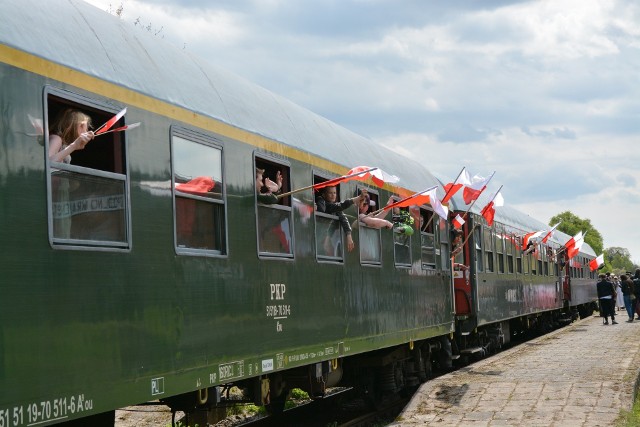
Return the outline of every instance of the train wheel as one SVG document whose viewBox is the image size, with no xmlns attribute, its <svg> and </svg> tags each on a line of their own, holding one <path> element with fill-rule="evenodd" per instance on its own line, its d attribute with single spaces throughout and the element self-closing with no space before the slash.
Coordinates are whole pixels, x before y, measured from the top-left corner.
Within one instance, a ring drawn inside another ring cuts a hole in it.
<svg viewBox="0 0 640 427">
<path fill-rule="evenodd" d="M 265 408 L 269 414 L 279 414 L 284 411 L 286 402 L 289 394 L 289 390 L 285 390 L 278 396 L 272 397 L 269 404 L 265 405 Z"/>
</svg>

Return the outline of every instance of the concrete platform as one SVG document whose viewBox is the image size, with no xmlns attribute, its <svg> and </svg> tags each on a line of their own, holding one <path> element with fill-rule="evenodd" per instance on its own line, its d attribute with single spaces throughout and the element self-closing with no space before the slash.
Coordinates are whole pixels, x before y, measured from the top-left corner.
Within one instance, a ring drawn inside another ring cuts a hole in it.
<svg viewBox="0 0 640 427">
<path fill-rule="evenodd" d="M 600 317 L 590 317 L 454 372 L 424 383 L 391 426 L 556 426 L 561 427 L 613 426 L 622 409 L 628 410 L 632 408 L 640 371 L 640 321 L 626 323 L 626 312 L 620 312 L 616 318 L 618 325 L 603 325 Z"/>
</svg>

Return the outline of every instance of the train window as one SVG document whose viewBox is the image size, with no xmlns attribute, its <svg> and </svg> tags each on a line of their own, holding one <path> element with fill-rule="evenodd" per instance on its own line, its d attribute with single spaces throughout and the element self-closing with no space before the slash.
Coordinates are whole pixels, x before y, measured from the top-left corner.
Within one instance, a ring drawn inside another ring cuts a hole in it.
<svg viewBox="0 0 640 427">
<path fill-rule="evenodd" d="M 487 272 L 495 272 L 494 263 L 494 255 L 493 248 L 494 244 L 493 240 L 494 234 L 490 227 L 484 228 L 484 242 L 485 264 L 485 268 Z"/>
<path fill-rule="evenodd" d="M 382 248 L 381 247 L 381 229 L 369 227 L 359 221 L 353 221 L 354 228 L 358 227 L 360 261 L 364 265 L 381 265 Z M 359 210 L 358 215 L 361 213 L 368 214 L 378 210 L 380 208 L 379 195 L 368 189 L 368 193 L 370 198 L 370 202 L 366 211 Z M 360 189 L 356 192 L 359 193 Z"/>
<path fill-rule="evenodd" d="M 66 133 L 74 127 L 70 123 L 80 121 L 86 123 L 90 130 L 100 126 L 119 112 L 112 106 L 99 101 L 58 89 L 48 87 L 44 90 L 46 125 L 45 129 L 48 166 L 48 217 L 50 242 L 55 247 L 128 249 L 131 244 L 126 146 L 124 132 L 111 132 L 97 136 L 82 149 L 74 151 L 64 158 L 59 158 L 62 150 L 77 139 L 76 132 Z M 116 128 L 125 124 L 122 117 L 112 128 Z M 61 139 L 63 145 L 56 151 Z"/>
<path fill-rule="evenodd" d="M 318 198 L 322 197 L 326 202 L 327 198 L 330 202 L 337 202 L 341 201 L 341 184 L 330 187 L 324 187 L 314 192 L 315 204 L 315 231 L 316 253 L 317 259 L 321 261 L 344 262 L 344 241 L 343 230 L 346 226 L 344 224 L 349 222 L 345 214 L 335 213 L 328 213 L 318 210 Z M 314 175 L 313 180 L 314 185 L 320 184 L 330 180 L 326 176 Z"/>
<path fill-rule="evenodd" d="M 394 225 L 393 239 L 394 241 L 394 255 L 396 267 L 411 267 L 411 236 L 414 230 L 414 219 L 410 212 L 409 208 L 394 208 L 392 214 Z"/>
<path fill-rule="evenodd" d="M 496 257 L 498 266 L 498 273 L 505 274 L 505 257 L 504 253 L 505 251 L 504 247 L 505 243 L 505 237 L 506 237 L 503 226 L 499 224 L 495 224 L 495 239 Z"/>
<path fill-rule="evenodd" d="M 546 258 L 545 247 L 543 244 L 539 244 L 541 245 L 538 245 L 538 274 L 542 276 L 546 276 L 544 266 L 544 259 Z"/>
<path fill-rule="evenodd" d="M 520 236 L 514 236 L 514 251 L 516 255 L 516 271 L 518 274 L 522 274 L 523 272 L 522 251 L 521 251 L 523 240 L 524 239 Z"/>
<path fill-rule="evenodd" d="M 539 255 L 539 248 L 536 244 L 536 248 L 530 255 L 529 253 L 530 266 L 530 270 L 532 275 L 537 275 L 539 271 L 537 268 L 537 258 Z"/>
<path fill-rule="evenodd" d="M 475 253 L 476 271 L 480 272 L 484 271 L 483 257 L 482 248 L 483 243 L 482 238 L 482 231 L 481 227 L 473 227 L 473 241 L 475 248 Z"/>
<path fill-rule="evenodd" d="M 507 273 L 512 274 L 514 273 L 514 255 L 515 249 L 516 239 L 515 235 L 511 229 L 505 229 L 504 236 L 505 249 L 506 259 L 506 265 Z"/>
<path fill-rule="evenodd" d="M 257 226 L 257 243 L 260 256 L 292 258 L 294 253 L 293 244 L 293 227 L 291 203 L 293 198 L 287 194 L 290 190 L 290 167 L 279 162 L 263 157 L 255 156 L 255 166 L 256 182 L 255 187 L 257 212 L 256 216 Z"/>
<path fill-rule="evenodd" d="M 422 269 L 436 269 L 435 241 L 434 226 L 434 212 L 424 208 L 420 208 L 420 221 L 421 257 Z"/>
<path fill-rule="evenodd" d="M 451 255 L 450 250 L 449 227 L 448 223 L 442 219 L 438 216 L 435 216 L 434 222 L 436 227 L 439 231 L 439 235 L 435 235 L 439 238 L 440 250 L 436 255 L 440 257 L 440 263 L 442 271 L 449 271 L 451 268 Z M 462 256 L 462 251 L 460 251 L 460 255 Z"/>
<path fill-rule="evenodd" d="M 227 255 L 223 172 L 223 150 L 210 139 L 198 134 L 174 127 L 171 136 L 174 213 L 174 233 L 176 252 L 180 254 L 211 255 Z"/>
</svg>

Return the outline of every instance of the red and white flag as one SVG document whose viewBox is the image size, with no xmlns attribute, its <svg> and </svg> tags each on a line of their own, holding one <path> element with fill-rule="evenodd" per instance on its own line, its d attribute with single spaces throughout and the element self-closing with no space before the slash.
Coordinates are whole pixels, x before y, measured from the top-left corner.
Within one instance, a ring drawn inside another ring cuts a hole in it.
<svg viewBox="0 0 640 427">
<path fill-rule="evenodd" d="M 397 176 L 389 174 L 376 167 L 362 166 L 357 166 L 348 171 L 347 174 L 340 177 L 334 178 L 324 182 L 313 185 L 312 187 L 316 190 L 330 186 L 335 186 L 341 183 L 353 180 L 366 181 L 369 177 L 378 187 L 382 187 L 386 183 L 395 183 L 400 180 Z"/>
<path fill-rule="evenodd" d="M 396 207 L 407 207 L 417 205 L 430 204 L 435 212 L 442 218 L 446 220 L 448 215 L 448 208 L 440 203 L 437 193 L 437 185 L 426 190 L 414 194 L 408 197 L 386 206 L 382 209 L 387 210 Z"/>
<path fill-rule="evenodd" d="M 504 206 L 504 201 L 503 197 L 498 190 L 493 196 L 488 204 L 483 208 L 481 212 L 482 216 L 486 219 L 488 226 L 491 226 L 493 222 L 495 213 L 495 208 L 497 207 Z"/>
<path fill-rule="evenodd" d="M 126 114 L 127 109 L 126 107 L 118 113 L 95 131 L 94 134 L 97 135 L 107 132 L 116 122 Z"/>
<path fill-rule="evenodd" d="M 594 271 L 598 269 L 600 266 L 604 264 L 604 255 L 602 254 L 597 257 L 589 262 L 590 271 Z"/>
<path fill-rule="evenodd" d="M 453 224 L 455 229 L 461 229 L 463 224 L 466 222 L 464 220 L 458 213 L 455 218 L 453 220 Z"/>
<path fill-rule="evenodd" d="M 584 236 L 580 230 L 576 235 L 569 240 L 565 245 L 567 249 L 567 253 L 568 259 L 573 258 L 579 251 L 584 243 Z"/>
<path fill-rule="evenodd" d="M 543 238 L 542 241 L 543 243 L 547 243 L 547 242 L 552 236 L 557 227 L 560 225 L 560 222 L 559 222 L 551 228 Z"/>
<path fill-rule="evenodd" d="M 100 135 L 104 135 L 109 133 L 122 131 L 134 129 L 142 124 L 139 122 L 131 124 L 127 125 L 126 125 L 116 128 L 106 131 L 102 132 L 96 136 Z"/>
<path fill-rule="evenodd" d="M 211 177 L 205 176 L 201 176 L 193 179 L 187 182 L 183 183 L 175 183 L 175 189 L 181 192 L 195 194 L 200 195 L 205 194 L 213 190 L 215 186 L 215 181 Z"/>
<path fill-rule="evenodd" d="M 540 231 L 531 232 L 524 235 L 523 240 L 522 250 L 526 249 L 530 241 L 540 236 L 544 231 L 540 230 Z"/>
<path fill-rule="evenodd" d="M 442 204 L 446 204 L 456 193 L 461 187 L 472 184 L 471 183 L 468 172 L 464 166 L 463 168 L 454 182 L 446 184 L 444 187 L 445 191 L 445 197 L 441 201 Z"/>
<path fill-rule="evenodd" d="M 470 204 L 479 197 L 486 187 L 492 178 L 495 173 L 494 171 L 488 178 L 484 178 L 478 175 L 476 175 L 470 180 L 469 184 L 465 185 L 463 192 L 463 198 L 466 205 Z"/>
</svg>

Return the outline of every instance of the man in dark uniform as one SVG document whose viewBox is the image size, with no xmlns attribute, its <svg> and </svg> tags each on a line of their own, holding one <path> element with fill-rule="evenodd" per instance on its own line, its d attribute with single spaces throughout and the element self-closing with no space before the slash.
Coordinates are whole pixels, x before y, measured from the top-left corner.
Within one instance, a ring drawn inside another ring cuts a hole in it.
<svg viewBox="0 0 640 427">
<path fill-rule="evenodd" d="M 615 299 L 615 291 L 612 283 L 606 280 L 606 276 L 603 274 L 599 274 L 599 281 L 597 284 L 597 291 L 600 304 L 600 311 L 603 318 L 603 322 L 605 325 L 609 325 L 608 316 L 610 316 L 613 324 L 618 324 L 615 320 L 615 313 L 614 309 Z"/>
</svg>

